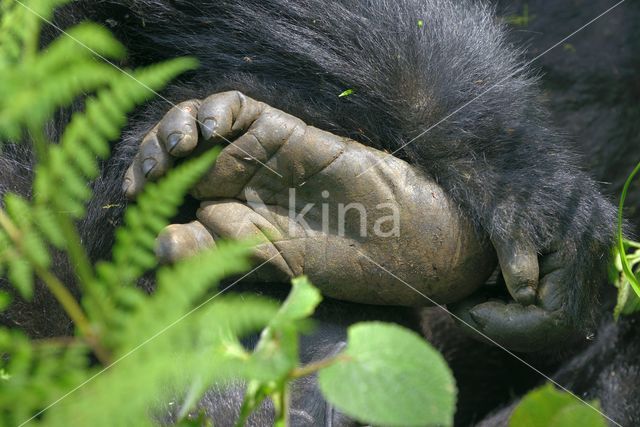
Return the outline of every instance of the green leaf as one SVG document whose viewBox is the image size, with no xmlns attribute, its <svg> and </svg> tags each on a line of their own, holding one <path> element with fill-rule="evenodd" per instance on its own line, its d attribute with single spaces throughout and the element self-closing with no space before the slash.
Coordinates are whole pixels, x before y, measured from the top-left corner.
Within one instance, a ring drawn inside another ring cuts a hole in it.
<svg viewBox="0 0 640 427">
<path fill-rule="evenodd" d="M 344 97 L 352 95 L 354 92 L 354 90 L 352 89 L 348 89 L 346 90 L 345 90 L 338 95 L 338 97 Z"/>
<path fill-rule="evenodd" d="M 70 58 L 67 52 L 74 51 L 73 61 L 77 61 L 85 57 L 100 56 L 112 58 L 122 58 L 125 54 L 125 48 L 108 30 L 97 24 L 88 22 L 84 22 L 66 30 L 62 35 L 51 43 L 42 53 L 38 60 L 36 67 L 37 71 L 44 76 L 68 65 Z"/>
<path fill-rule="evenodd" d="M 292 280 L 292 289 L 290 293 L 276 316 L 271 323 L 272 326 L 309 317 L 314 311 L 317 305 L 321 302 L 322 298 L 318 289 L 314 287 L 306 276 L 301 276 Z"/>
<path fill-rule="evenodd" d="M 65 238 L 62 232 L 53 212 L 45 206 L 40 205 L 33 207 L 33 217 L 34 224 L 38 229 L 46 238 L 49 241 L 57 248 L 62 248 L 65 244 Z"/>
<path fill-rule="evenodd" d="M 320 371 L 319 376 L 320 387 L 327 400 L 347 414 L 363 422 L 393 426 L 453 425 L 456 391 L 453 377 L 443 357 L 418 335 L 396 325 L 373 322 L 357 324 L 349 328 L 347 349 L 338 362 Z"/>
<path fill-rule="evenodd" d="M 550 383 L 527 394 L 512 414 L 509 424 L 510 427 L 567 427 L 571 426 L 590 427 L 605 427 L 606 423 L 598 410 L 585 404 L 570 394 L 556 390 Z M 590 402 L 594 407 L 598 408 L 597 402 Z"/>
<path fill-rule="evenodd" d="M 23 298 L 29 300 L 33 294 L 33 270 L 31 265 L 28 261 L 21 257 L 15 257 L 9 261 L 8 276 L 10 281 L 19 292 Z"/>
<path fill-rule="evenodd" d="M 633 273 L 630 265 L 627 259 L 625 247 L 625 241 L 623 233 L 623 209 L 628 190 L 634 177 L 640 170 L 640 163 L 638 163 L 626 181 L 621 194 L 619 205 L 617 229 L 617 244 L 618 250 L 621 255 L 622 267 L 623 272 L 636 294 L 640 297 L 640 283 Z"/>
<path fill-rule="evenodd" d="M 219 151 L 217 147 L 200 156 L 185 163 L 173 169 L 161 180 L 156 183 L 148 183 L 143 193 L 138 196 L 136 205 L 129 206 L 124 217 L 125 224 L 116 231 L 116 240 L 113 251 L 113 261 L 119 272 L 118 276 L 100 277 L 105 284 L 113 282 L 120 283 L 128 283 L 134 281 L 147 270 L 155 266 L 157 261 L 154 254 L 155 239 L 163 227 L 169 224 L 169 220 L 177 211 L 186 193 L 213 163 Z"/>
<path fill-rule="evenodd" d="M 221 343 L 227 335 L 242 336 L 262 328 L 276 312 L 275 304 L 253 295 L 239 297 L 223 295 L 194 310 L 186 310 L 182 303 L 176 310 L 171 306 L 169 297 L 178 294 L 182 283 L 174 283 L 176 294 L 151 295 L 147 302 L 159 311 L 154 309 L 124 325 L 130 332 L 132 346 L 113 354 L 118 363 L 49 410 L 45 414 L 45 425 L 52 427 L 69 427 L 69 419 L 79 426 L 106 427 L 132 425 L 139 426 L 158 425 L 157 417 L 152 421 L 150 413 L 156 415 L 159 402 L 168 401 L 180 395 L 197 381 L 202 381 L 202 387 L 194 391 L 198 392 L 208 389 L 215 383 L 222 388 L 229 379 L 236 376 L 238 370 L 233 363 L 227 363 L 229 358 L 220 354 Z M 229 260 L 221 257 L 220 262 Z"/>
<path fill-rule="evenodd" d="M 618 289 L 617 301 L 614 310 L 614 317 L 617 321 L 620 315 L 630 315 L 640 310 L 640 298 L 633 290 L 629 282 L 624 274 L 618 274 L 616 278 L 614 278 L 613 283 Z M 616 252 L 616 260 L 615 265 L 621 264 L 621 260 Z"/>
<path fill-rule="evenodd" d="M 260 390 L 267 383 L 275 382 L 279 383 L 285 380 L 289 374 L 299 363 L 298 346 L 298 334 L 308 324 L 307 317 L 311 315 L 322 298 L 319 291 L 312 285 L 305 275 L 292 280 L 292 289 L 276 315 L 270 322 L 268 327 L 264 329 L 250 361 L 245 365 L 245 371 L 247 376 L 260 381 L 256 387 Z"/>
</svg>

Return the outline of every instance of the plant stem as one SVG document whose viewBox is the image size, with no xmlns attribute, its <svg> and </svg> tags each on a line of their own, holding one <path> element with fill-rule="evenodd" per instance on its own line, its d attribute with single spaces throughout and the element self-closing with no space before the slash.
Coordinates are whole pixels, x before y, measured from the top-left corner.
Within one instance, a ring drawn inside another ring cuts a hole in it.
<svg viewBox="0 0 640 427">
<path fill-rule="evenodd" d="M 291 372 L 290 377 L 294 379 L 299 378 L 310 375 L 339 361 L 349 360 L 349 357 L 343 354 L 339 354 L 335 356 L 330 358 L 329 358 L 310 363 L 301 367 L 296 368 Z"/>
<path fill-rule="evenodd" d="M 288 383 L 286 381 L 282 387 L 281 391 L 277 395 L 279 399 L 279 404 L 278 404 L 280 411 L 280 416 L 276 424 L 279 427 L 289 427 L 289 404 L 290 400 Z"/>
<path fill-rule="evenodd" d="M 50 271 L 34 265 L 35 271 L 38 277 L 42 280 L 64 309 L 92 349 L 96 356 L 104 365 L 108 365 L 110 360 L 110 355 L 102 346 L 98 337 L 95 333 L 88 318 L 85 315 L 82 309 L 66 286 L 54 275 Z"/>
<path fill-rule="evenodd" d="M 0 208 L 0 226 L 5 229 L 10 239 L 15 242 L 18 242 L 20 238 L 20 233 L 19 229 L 15 226 L 9 217 L 4 210 L 5 209 Z"/>
<path fill-rule="evenodd" d="M 36 162 L 42 162 L 45 158 L 46 154 L 47 140 L 44 133 L 42 129 L 38 127 L 34 129 L 30 129 L 31 139 L 35 150 L 36 158 Z"/>
<path fill-rule="evenodd" d="M 71 219 L 63 214 L 58 214 L 57 217 L 58 221 L 66 240 L 67 250 L 75 272 L 78 277 L 80 286 L 87 290 L 88 285 L 93 281 L 94 276 L 93 271 L 85 250 L 82 245 L 80 237 L 76 227 Z"/>
<path fill-rule="evenodd" d="M 40 278 L 57 300 L 85 338 L 101 362 L 108 363 L 109 359 L 108 352 L 102 348 L 97 337 L 94 332 L 88 319 L 77 301 L 65 285 L 52 273 L 47 269 L 40 266 L 32 260 L 28 259 L 29 263 L 33 266 L 36 275 Z M 10 238 L 20 253 L 27 257 L 21 249 L 21 231 L 15 225 L 3 209 L 0 209 L 0 224 L 7 232 Z"/>
<path fill-rule="evenodd" d="M 88 259 L 75 225 L 71 219 L 67 216 L 59 213 L 57 216 L 57 221 L 65 238 L 68 254 L 75 272 L 79 279 L 79 286 L 85 286 L 92 282 L 93 276 L 92 266 Z M 38 163 L 43 164 L 47 156 L 49 144 L 42 128 L 30 129 L 31 136 L 36 154 L 36 159 Z"/>
<path fill-rule="evenodd" d="M 623 187 L 619 203 L 617 230 L 617 244 L 622 266 L 623 272 L 636 294 L 640 297 L 640 282 L 636 278 L 627 260 L 623 232 L 623 212 L 624 204 L 629 187 L 635 176 L 640 170 L 640 162 L 639 162 L 627 179 Z"/>
<path fill-rule="evenodd" d="M 71 319 L 81 332 L 81 334 L 87 336 L 92 335 L 90 322 L 86 317 L 82 309 L 71 293 L 58 278 L 49 271 L 39 266 L 34 266 L 36 274 L 45 284 L 62 306 Z"/>
</svg>

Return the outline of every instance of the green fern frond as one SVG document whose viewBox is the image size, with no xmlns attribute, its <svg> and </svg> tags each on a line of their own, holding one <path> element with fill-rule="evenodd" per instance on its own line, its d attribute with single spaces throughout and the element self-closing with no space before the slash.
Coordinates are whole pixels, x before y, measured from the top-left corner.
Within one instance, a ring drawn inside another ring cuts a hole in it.
<svg viewBox="0 0 640 427">
<path fill-rule="evenodd" d="M 91 92 L 109 85 L 112 81 L 118 77 L 119 72 L 113 68 L 95 63 L 79 63 L 77 64 L 69 64 L 66 72 L 52 75 L 40 82 L 32 82 L 28 90 L 22 91 L 20 95 L 15 96 L 10 92 L 11 97 L 6 103 L 3 109 L 4 116 L 0 125 L 5 126 L 9 129 L 16 126 L 23 126 L 29 129 L 39 129 L 44 122 L 59 108 L 68 106 L 80 95 Z M 28 76 L 19 74 L 15 76 L 8 75 L 6 82 L 10 84 L 22 78 L 25 84 L 29 82 Z M 17 134 L 7 136 L 15 138 Z"/>
<path fill-rule="evenodd" d="M 41 51 L 39 47 L 40 19 L 17 2 L 1 1 L 3 15 L 0 25 L 0 94 L 0 137 L 16 140 L 28 135 L 35 147 L 36 159 L 33 201 L 8 194 L 0 211 L 0 267 L 24 298 L 32 294 L 34 271 L 56 298 L 77 327 L 78 337 L 44 343 L 31 341 L 17 332 L 0 329 L 0 364 L 0 424 L 19 425 L 37 414 L 39 422 L 52 426 L 84 425 L 99 426 L 153 424 L 166 414 L 149 410 L 161 399 L 182 394 L 187 387 L 201 391 L 218 381 L 250 373 L 251 358 L 240 345 L 238 337 L 263 329 L 276 314 L 277 305 L 255 296 L 220 296 L 212 293 L 222 278 L 248 269 L 251 244 L 218 242 L 215 248 L 157 271 L 157 289 L 151 296 L 133 285 L 142 274 L 156 266 L 154 239 L 177 210 L 185 193 L 212 164 L 218 151 L 212 150 L 173 170 L 160 182 L 147 184 L 136 205 L 130 206 L 117 233 L 112 261 L 98 264 L 93 270 L 74 223 L 82 217 L 91 194 L 90 183 L 99 174 L 99 162 L 110 154 L 109 142 L 118 138 L 129 111 L 150 97 L 170 79 L 196 65 L 193 59 L 178 59 L 125 74 L 95 57 L 120 58 L 124 50 L 106 30 L 91 24 L 79 24 Z M 82 291 L 82 305 L 50 269 L 50 244 L 68 255 Z M 85 111 L 74 113 L 58 144 L 48 144 L 42 128 L 56 110 L 79 105 L 81 96 Z M 21 0 L 49 20 L 55 6 L 67 0 Z M 95 355 L 104 368 L 87 366 Z M 0 307 L 7 302 L 6 294 L 0 294 Z M 78 41 L 92 51 L 77 48 Z M 197 401 L 196 392 L 188 402 Z"/>
<path fill-rule="evenodd" d="M 8 261 L 11 244 L 11 242 L 5 231 L 0 227 L 0 277 L 2 277 L 7 265 Z"/>
<path fill-rule="evenodd" d="M 19 292 L 22 297 L 29 300 L 33 294 L 33 277 L 34 275 L 32 266 L 28 261 L 28 260 L 14 253 L 8 260 L 8 277 L 10 281 Z"/>
<path fill-rule="evenodd" d="M 114 38 L 112 34 L 105 28 L 95 23 L 86 22 L 77 25 L 67 30 L 59 37 L 48 45 L 44 51 L 37 57 L 34 63 L 29 65 L 35 66 L 35 75 L 41 77 L 47 77 L 51 74 L 66 70 L 69 64 L 69 51 L 75 51 L 73 62 L 79 62 L 86 59 L 93 59 L 97 55 L 111 59 L 122 59 L 125 54 L 125 47 Z"/>
<path fill-rule="evenodd" d="M 7 379 L 0 379 L 0 425 L 7 426 L 17 426 L 29 419 L 42 408 L 42 402 L 52 402 L 87 377 L 87 348 L 79 343 L 67 345 L 53 341 L 34 344 L 21 333 L 15 330 L 0 329 L 0 352 L 11 356 L 0 362 L 0 366 L 6 374 Z"/>
<path fill-rule="evenodd" d="M 126 116 L 133 108 L 154 95 L 154 91 L 159 89 L 167 81 L 186 70 L 194 67 L 197 63 L 190 59 L 178 59 L 136 71 L 132 76 L 120 74 L 113 82 L 112 88 L 99 92 L 97 96 L 87 101 L 85 112 L 75 114 L 62 136 L 60 144 L 50 147 L 48 159 L 38 165 L 34 187 L 37 203 L 42 206 L 51 203 L 55 209 L 65 212 L 75 218 L 80 218 L 84 212 L 84 206 L 91 195 L 86 183 L 97 176 L 99 159 L 104 159 L 110 154 L 109 141 L 117 138 L 126 120 Z"/>
<path fill-rule="evenodd" d="M 2 253 L 8 266 L 8 273 L 9 277 L 16 288 L 24 298 L 30 298 L 33 292 L 33 275 L 34 267 L 46 269 L 50 266 L 51 260 L 48 249 L 41 235 L 35 227 L 30 204 L 23 198 L 9 192 L 3 199 L 7 215 L 3 217 L 2 226 L 6 226 L 6 221 L 10 221 L 16 234 L 10 240 L 4 232 L 0 240 L 8 240 Z"/>
<path fill-rule="evenodd" d="M 36 225 L 39 231 L 43 233 L 45 239 L 59 249 L 63 247 L 65 243 L 65 237 L 60 229 L 53 212 L 45 206 L 36 206 L 32 208 L 33 221 Z"/>
<path fill-rule="evenodd" d="M 147 184 L 144 192 L 138 197 L 136 205 L 129 208 L 125 214 L 124 220 L 125 226 L 116 231 L 116 240 L 113 256 L 114 264 L 120 272 L 116 279 L 121 283 L 130 283 L 138 278 L 144 272 L 156 264 L 154 249 L 155 239 L 158 234 L 168 223 L 169 218 L 175 215 L 186 193 L 211 166 L 219 150 L 211 150 L 203 155 L 171 171 L 166 178 L 157 183 Z M 104 276 L 103 280 L 110 280 Z"/>
<path fill-rule="evenodd" d="M 124 55 L 124 47 L 105 29 L 99 25 L 85 23 L 73 27 L 54 41 L 42 52 L 24 59 L 18 64 L 2 70 L 3 78 L 0 82 L 0 92 L 4 95 L 0 100 L 0 133 L 10 139 L 19 139 L 23 126 L 33 131 L 41 129 L 44 122 L 57 109 L 68 105 L 79 96 L 109 87 L 115 87 L 127 79 L 138 83 L 134 93 L 114 99 L 128 103 L 129 95 L 137 99 L 136 105 L 153 94 L 169 80 L 179 73 L 194 66 L 194 60 L 180 60 L 172 65 L 165 64 L 154 70 L 158 75 L 149 75 L 149 69 L 140 71 L 140 75 L 125 75 L 102 58 L 117 59 Z M 109 118 L 120 115 L 122 105 L 112 101 L 106 104 L 99 104 L 92 107 L 101 110 L 110 111 Z M 117 138 L 118 133 L 113 127 L 102 131 L 111 139 Z M 102 119 L 96 123 L 103 126 L 109 121 Z M 150 92 L 142 97 L 136 95 L 141 92 Z M 172 69 L 178 67 L 171 73 L 166 72 Z M 185 68 L 180 69 L 178 63 Z M 68 55 L 71 50 L 74 54 Z"/>
<path fill-rule="evenodd" d="M 26 45 L 32 42 L 31 37 L 7 28 L 20 25 L 13 23 L 26 20 L 39 27 L 41 18 L 33 21 L 33 13 L 16 2 L 4 2 L 2 24 L 7 31 L 0 36 L 1 41 L 18 43 L 23 54 L 20 58 L 0 64 L 4 78 L 0 82 L 0 136 L 18 139 L 24 128 L 30 131 L 40 161 L 36 163 L 34 186 L 34 204 L 14 196 L 8 196 L 6 202 L 8 222 L 13 221 L 19 232 L 18 236 L 3 235 L 9 243 L 2 253 L 2 265 L 7 269 L 9 277 L 24 297 L 32 295 L 34 269 L 46 270 L 50 263 L 47 244 L 51 242 L 56 248 L 69 250 L 73 265 L 79 265 L 78 274 L 82 282 L 91 281 L 92 273 L 75 232 L 72 220 L 81 218 L 91 193 L 88 183 L 97 176 L 99 160 L 108 157 L 110 150 L 109 141 L 118 138 L 127 114 L 137 105 L 150 98 L 168 81 L 197 63 L 191 59 L 180 59 L 137 70 L 131 74 L 125 74 L 105 62 L 96 60 L 95 54 L 115 58 L 123 55 L 123 47 L 104 29 L 94 24 L 80 24 L 50 44 L 47 50 L 40 52 L 34 45 L 32 55 Z M 41 128 L 57 108 L 70 104 L 77 96 L 101 88 L 97 95 L 87 100 L 85 111 L 74 114 L 59 144 L 46 144 Z M 58 0 L 24 3 L 37 8 L 35 12 L 49 18 L 54 7 L 63 2 Z M 78 42 L 94 50 L 78 49 Z"/>
<path fill-rule="evenodd" d="M 96 60 L 97 56 L 116 58 L 122 57 L 124 48 L 108 31 L 94 24 L 81 24 L 72 28 L 65 34 L 55 40 L 43 51 L 39 51 L 39 29 L 42 22 L 39 15 L 49 20 L 54 7 L 67 1 L 33 1 L 24 0 L 6 5 L 8 17 L 3 17 L 2 24 L 6 30 L 0 33 L 0 67 L 3 77 L 0 81 L 0 93 L 4 94 L 0 102 L 0 133 L 10 139 L 20 139 L 22 126 L 26 126 L 32 132 L 41 129 L 44 122 L 57 108 L 68 105 L 79 96 L 107 86 L 119 73 L 108 63 Z M 4 50 L 13 51 L 17 48 L 23 54 L 19 57 L 15 57 Z M 78 49 L 78 42 L 87 48 Z M 68 55 L 71 50 L 75 55 Z"/>
<path fill-rule="evenodd" d="M 197 381 L 202 389 L 208 388 L 215 382 L 234 376 L 234 367 L 242 362 L 235 353 L 229 351 L 228 336 L 242 336 L 258 331 L 266 325 L 277 309 L 275 304 L 255 296 L 217 298 L 214 304 L 207 305 L 174 323 L 163 323 L 166 318 L 161 311 L 162 318 L 152 324 L 154 333 L 146 329 L 135 329 L 147 324 L 135 322 L 127 325 L 127 335 L 138 339 L 130 343 L 136 345 L 120 356 L 115 365 L 46 412 L 43 421 L 50 427 L 68 427 L 70 419 L 77 425 L 104 427 L 127 425 L 145 426 L 156 425 L 166 416 L 166 409 L 158 405 L 180 396 L 193 383 Z M 146 302 L 166 310 L 172 306 L 164 296 L 154 302 L 155 294 Z M 159 314 L 151 310 L 147 315 Z M 158 330 L 158 326 L 170 327 Z"/>
<path fill-rule="evenodd" d="M 20 38 L 16 33 L 16 27 L 23 24 L 21 11 L 17 9 L 17 4 L 10 0 L 3 0 L 0 9 L 1 13 L 0 26 L 0 67 L 6 66 L 20 58 L 22 42 Z"/>
<path fill-rule="evenodd" d="M 33 289 L 34 269 L 44 280 L 76 323 L 82 337 L 102 362 L 113 356 L 118 364 L 40 417 L 47 425 L 99 425 L 150 424 L 149 409 L 168 384 L 180 391 L 195 379 L 209 386 L 214 378 L 228 376 L 224 360 L 235 362 L 236 355 L 227 351 L 229 339 L 237 343 L 234 337 L 262 329 L 277 310 L 274 304 L 255 297 L 218 299 L 214 305 L 202 304 L 224 275 L 238 273 L 249 266 L 250 245 L 229 243 L 160 271 L 157 292 L 150 296 L 131 285 L 142 273 L 156 265 L 153 249 L 155 236 L 177 209 L 185 193 L 210 166 L 217 153 L 213 150 L 168 174 L 160 183 L 152 184 L 125 216 L 125 225 L 116 235 L 116 250 L 111 263 L 98 264 L 95 275 L 82 249 L 73 221 L 81 218 L 91 194 L 89 182 L 97 177 L 99 162 L 110 154 L 109 141 L 118 138 L 128 113 L 176 75 L 195 66 L 195 61 L 184 58 L 124 74 L 94 56 L 121 57 L 123 48 L 107 32 L 94 25 L 82 24 L 49 45 L 45 51 L 38 50 L 40 19 L 17 3 L 4 1 L 0 40 L 0 68 L 4 77 L 0 83 L 0 135 L 18 140 L 26 129 L 38 152 L 32 202 L 11 194 L 5 198 L 0 231 L 0 268 L 6 268 L 9 279 L 23 296 L 29 297 Z M 91 376 L 95 370 L 86 366 L 90 350 L 66 339 L 49 349 L 11 331 L 0 330 L 0 352 L 9 356 L 0 362 L 3 378 L 0 382 L 0 424 L 18 425 Z M 82 308 L 48 269 L 50 264 L 49 244 L 69 253 L 72 265 L 86 263 L 87 269 L 75 266 L 84 292 Z M 86 100 L 84 112 L 75 113 L 58 144 L 48 144 L 41 129 L 55 110 L 72 105 L 79 96 L 97 92 Z M 38 7 L 36 12 L 50 19 L 53 8 L 65 0 L 24 1 L 27 6 Z M 79 41 L 94 52 L 76 48 Z M 132 397 L 123 408 L 122 396 Z M 167 369 L 178 364 L 182 369 Z"/>
<path fill-rule="evenodd" d="M 234 242 L 221 244 L 216 247 L 183 261 L 172 267 L 164 267 L 157 273 L 157 288 L 152 297 L 140 301 L 132 312 L 112 312 L 111 319 L 118 323 L 117 316 L 124 314 L 119 323 L 127 326 L 120 332 L 111 329 L 110 337 L 114 340 L 109 343 L 115 346 L 117 353 L 121 353 L 138 344 L 140 330 L 145 330 L 148 334 L 153 335 L 181 319 L 213 289 L 222 278 L 244 271 L 250 266 L 248 260 L 251 250 L 250 246 L 245 243 Z M 210 325 L 214 328 L 220 325 Z"/>
<path fill-rule="evenodd" d="M 22 0 L 18 1 L 12 0 L 4 0 L 0 6 L 1 15 L 0 26 L 0 67 L 5 64 L 17 62 L 22 57 L 31 57 L 35 55 L 38 49 L 42 20 L 51 20 L 55 8 L 67 3 L 72 0 Z"/>
</svg>

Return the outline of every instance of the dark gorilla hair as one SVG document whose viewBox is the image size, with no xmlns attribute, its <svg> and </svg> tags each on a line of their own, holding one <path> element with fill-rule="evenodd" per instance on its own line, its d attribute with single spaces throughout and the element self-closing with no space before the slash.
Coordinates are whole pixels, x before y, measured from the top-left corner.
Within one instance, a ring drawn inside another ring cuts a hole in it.
<svg viewBox="0 0 640 427">
<path fill-rule="evenodd" d="M 178 79 L 162 95 L 174 102 L 234 89 L 296 116 L 317 127 L 393 153 L 432 174 L 475 223 L 479 231 L 498 239 L 517 240 L 541 252 L 558 250 L 573 279 L 563 300 L 575 324 L 584 324 L 598 312 L 599 286 L 604 282 L 616 215 L 612 206 L 600 193 L 594 181 L 580 168 L 581 160 L 552 126 L 541 100 L 536 76 L 525 67 L 520 52 L 509 46 L 491 8 L 482 2 L 441 0 L 223 0 L 206 2 L 183 0 L 81 0 L 57 13 L 56 22 L 63 27 L 86 17 L 109 27 L 127 47 L 129 55 L 122 65 L 137 66 L 188 54 L 199 58 L 201 68 Z M 428 338 L 441 349 L 454 370 L 459 390 L 456 425 L 468 425 L 541 381 L 539 376 L 495 347 L 475 342 L 461 334 L 443 313 L 431 312 L 424 316 Z M 93 184 L 96 195 L 80 228 L 93 260 L 108 256 L 113 241 L 112 232 L 120 220 L 123 208 L 103 209 L 105 205 L 125 205 L 120 183 L 142 137 L 170 107 L 165 102 L 155 101 L 135 113 L 112 159 L 105 163 L 101 177 Z M 346 327 L 353 322 L 370 319 L 394 321 L 419 330 L 421 326 L 413 310 L 359 305 L 327 299 L 318 310 L 319 331 L 303 340 L 303 361 L 333 353 L 344 339 Z M 51 322 L 52 309 L 44 292 L 38 292 L 34 303 L 18 305 L 2 322 L 26 324 L 31 333 L 39 336 L 69 331 L 69 322 Z M 30 154 L 22 148 L 9 146 L 0 161 L 3 174 L 0 191 L 26 192 L 30 182 Z M 301 400 L 293 405 L 303 414 L 295 425 L 346 425 L 323 404 L 313 384 L 300 384 Z M 211 392 L 202 404 L 218 423 L 228 422 L 240 403 L 234 393 Z M 633 406 L 603 402 L 603 406 L 619 412 L 606 412 L 622 420 L 631 419 Z M 571 365 L 586 370 L 585 364 L 611 353 L 592 346 L 593 351 Z M 535 363 L 545 371 L 557 368 L 566 355 Z M 504 422 L 507 410 L 486 421 L 491 425 Z M 68 118 L 62 113 L 50 132 L 55 132 Z M 579 388 L 563 369 L 558 377 Z M 350 97 L 337 98 L 346 88 L 355 91 Z M 615 397 L 614 384 L 602 392 Z M 581 389 L 592 390 L 590 382 Z"/>
<path fill-rule="evenodd" d="M 591 313 L 609 256 L 615 220 L 614 209 L 600 194 L 593 180 L 580 169 L 581 159 L 568 148 L 563 138 L 550 127 L 546 111 L 541 105 L 535 77 L 524 67 L 518 52 L 505 44 L 505 34 L 489 7 L 479 2 L 439 0 L 362 1 L 336 0 L 289 0 L 197 2 L 189 1 L 143 0 L 87 5 L 88 12 L 111 25 L 129 47 L 131 63 L 137 64 L 183 55 L 195 55 L 201 62 L 201 68 L 170 92 L 172 100 L 198 97 L 224 90 L 238 90 L 292 114 L 319 128 L 352 138 L 410 161 L 432 175 L 477 225 L 495 241 L 516 241 L 541 253 L 558 250 L 573 279 L 564 298 L 566 307 L 576 324 L 584 324 Z M 353 89 L 355 94 L 342 100 L 336 96 L 346 89 Z"/>
</svg>

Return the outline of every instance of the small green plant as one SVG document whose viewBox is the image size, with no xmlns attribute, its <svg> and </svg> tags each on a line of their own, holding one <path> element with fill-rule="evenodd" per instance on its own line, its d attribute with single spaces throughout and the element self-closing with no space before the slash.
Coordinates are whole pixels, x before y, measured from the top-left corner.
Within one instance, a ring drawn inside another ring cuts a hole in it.
<svg viewBox="0 0 640 427">
<path fill-rule="evenodd" d="M 619 204 L 617 230 L 617 244 L 614 250 L 614 261 L 610 269 L 610 279 L 618 289 L 618 300 L 614 312 L 614 316 L 616 319 L 621 315 L 626 315 L 631 314 L 640 310 L 640 243 L 625 238 L 623 231 L 623 212 L 624 204 L 630 186 L 635 176 L 640 170 L 640 163 L 638 163 L 626 181 L 622 191 Z"/>
<path fill-rule="evenodd" d="M 36 280 L 45 286 L 76 326 L 75 335 L 35 341 L 18 329 L 0 327 L 0 425 L 87 426 L 166 425 L 170 422 L 155 412 L 160 402 L 182 396 L 175 417 L 175 425 L 209 425 L 207 420 L 197 414 L 197 401 L 211 385 L 242 379 L 248 386 L 238 426 L 267 398 L 275 403 L 277 425 L 287 425 L 290 383 L 298 378 L 317 373 L 326 398 L 349 415 L 368 423 L 392 425 L 451 425 L 455 402 L 455 385 L 443 358 L 419 336 L 393 325 L 365 323 L 352 326 L 345 351 L 331 358 L 300 366 L 298 347 L 299 334 L 309 329 L 311 315 L 322 297 L 305 278 L 294 279 L 291 293 L 282 306 L 254 295 L 220 295 L 213 293 L 222 278 L 248 270 L 251 245 L 245 242 L 220 242 L 217 247 L 171 266 L 157 267 L 153 251 L 155 237 L 177 210 L 183 196 L 215 160 L 215 149 L 182 165 L 158 183 L 149 184 L 134 206 L 127 207 L 123 224 L 117 231 L 111 260 L 91 263 L 75 224 L 85 216 L 85 206 L 92 196 L 89 183 L 98 176 L 100 161 L 110 156 L 110 142 L 118 138 L 128 113 L 177 75 L 197 65 L 193 59 L 178 59 L 123 73 L 104 61 L 123 59 L 124 49 L 102 26 L 86 23 L 75 26 L 40 51 L 40 16 L 50 20 L 54 8 L 69 0 L 0 1 L 0 94 L 0 141 L 29 141 L 32 145 L 35 165 L 32 198 L 6 193 L 0 211 L 0 271 L 22 299 L 31 299 Z M 85 107 L 75 113 L 57 141 L 50 141 L 44 128 L 55 112 L 79 103 Z M 56 273 L 51 250 L 67 255 L 82 297 L 78 298 Z M 135 286 L 140 276 L 156 268 L 156 291 L 150 296 Z M 261 331 L 259 342 L 252 352 L 242 347 L 240 337 Z M 6 310 L 12 302 L 7 288 L 0 290 L 0 310 Z"/>
</svg>

